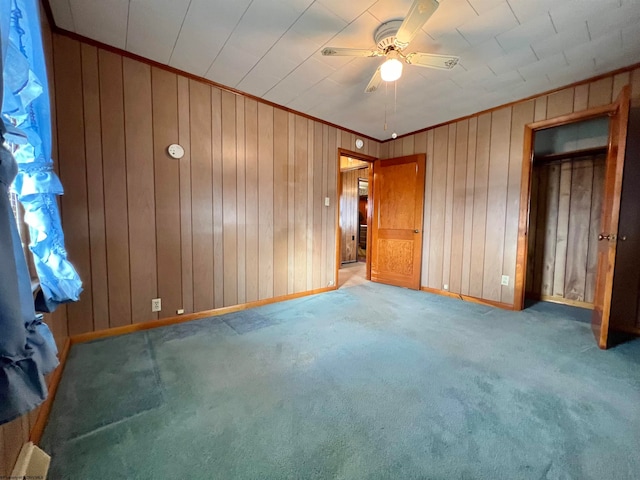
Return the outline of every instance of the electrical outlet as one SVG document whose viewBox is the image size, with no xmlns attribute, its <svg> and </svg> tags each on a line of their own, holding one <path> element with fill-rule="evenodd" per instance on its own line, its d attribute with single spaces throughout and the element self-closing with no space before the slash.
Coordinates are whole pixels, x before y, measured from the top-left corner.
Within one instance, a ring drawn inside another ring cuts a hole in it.
<svg viewBox="0 0 640 480">
<path fill-rule="evenodd" d="M 151 304 L 152 312 L 160 312 L 161 310 L 161 299 L 159 298 L 155 298 L 157 299 L 152 299 Z"/>
<path fill-rule="evenodd" d="M 501 285 L 506 286 L 510 285 L 509 284 L 509 276 L 507 275 L 502 275 L 501 281 Z"/>
<path fill-rule="evenodd" d="M 179 315 L 180 315 L 184 314 L 184 309 L 177 309 L 177 312 L 175 312 Z"/>
<path fill-rule="evenodd" d="M 449 289 L 449 285 L 448 284 L 444 284 L 443 287 L 444 290 L 448 290 Z"/>
<path fill-rule="evenodd" d="M 330 287 L 334 285 L 333 279 L 332 281 L 331 279 L 328 283 L 329 288 Z"/>
<path fill-rule="evenodd" d="M 328 207 L 329 205 L 330 207 L 330 197 L 325 197 L 324 201 L 324 205 Z"/>
</svg>

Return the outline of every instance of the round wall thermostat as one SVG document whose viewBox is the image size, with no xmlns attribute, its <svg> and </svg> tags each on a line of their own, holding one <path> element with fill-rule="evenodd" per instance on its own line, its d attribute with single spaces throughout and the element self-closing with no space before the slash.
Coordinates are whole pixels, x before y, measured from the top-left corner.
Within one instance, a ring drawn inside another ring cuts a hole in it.
<svg viewBox="0 0 640 480">
<path fill-rule="evenodd" d="M 172 158 L 179 159 L 183 157 L 184 155 L 184 150 L 182 146 L 178 144 L 171 144 L 168 148 L 167 150 L 169 154 Z"/>
<path fill-rule="evenodd" d="M 364 143 L 362 139 L 356 139 L 355 144 L 357 149 L 361 149 L 363 147 Z"/>
</svg>

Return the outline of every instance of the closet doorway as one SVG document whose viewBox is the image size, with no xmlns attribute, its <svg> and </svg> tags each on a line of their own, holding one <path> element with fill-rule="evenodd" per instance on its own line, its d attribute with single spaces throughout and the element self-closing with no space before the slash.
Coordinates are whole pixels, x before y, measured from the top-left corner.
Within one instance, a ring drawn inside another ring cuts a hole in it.
<svg viewBox="0 0 640 480">
<path fill-rule="evenodd" d="M 530 124 L 525 127 L 524 153 L 521 188 L 519 230 L 516 265 L 514 309 L 520 310 L 525 306 L 525 295 L 544 300 L 549 300 L 592 309 L 592 328 L 599 348 L 607 348 L 617 241 L 624 241 L 625 236 L 618 233 L 622 179 L 629 113 L 629 88 L 625 86 L 615 103 L 596 108 Z"/>
</svg>

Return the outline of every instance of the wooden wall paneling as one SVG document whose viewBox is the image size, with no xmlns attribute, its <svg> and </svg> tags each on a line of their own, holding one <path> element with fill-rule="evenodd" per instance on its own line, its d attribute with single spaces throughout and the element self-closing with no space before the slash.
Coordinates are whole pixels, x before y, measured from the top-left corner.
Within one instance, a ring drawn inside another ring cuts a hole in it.
<svg viewBox="0 0 640 480">
<path fill-rule="evenodd" d="M 123 57 L 123 82 L 127 196 L 129 227 L 129 243 L 131 290 L 131 311 L 133 324 L 158 318 L 158 313 L 151 313 L 151 300 L 158 296 L 158 268 L 157 245 L 162 239 L 163 231 L 156 232 L 156 207 L 154 195 L 154 146 L 153 121 L 155 117 L 162 118 L 163 111 L 152 114 L 152 93 L 151 70 L 149 66 Z"/>
<path fill-rule="evenodd" d="M 334 252 L 328 251 L 328 230 L 333 230 L 328 227 L 328 212 L 329 208 L 333 208 L 333 205 L 328 207 L 324 205 L 324 199 L 328 193 L 328 182 L 330 181 L 328 177 L 328 164 L 334 160 L 335 152 L 329 152 L 329 131 L 327 125 L 322 124 L 322 175 L 321 198 L 322 203 L 321 212 L 321 257 L 320 261 L 321 281 L 321 286 L 327 286 L 329 279 L 329 274 L 327 266 L 327 257 L 331 256 Z"/>
<path fill-rule="evenodd" d="M 402 140 L 402 156 L 404 156 L 411 155 L 415 153 L 415 144 L 414 146 L 415 139 L 415 135 L 409 135 L 411 136 L 404 137 Z"/>
<path fill-rule="evenodd" d="M 178 140 L 178 80 L 175 74 L 153 67 L 151 74 L 153 105 L 153 155 L 155 178 L 156 234 L 157 242 L 158 280 L 158 297 L 162 299 L 162 309 L 158 315 L 160 318 L 171 317 L 177 314 L 177 309 L 182 308 L 182 266 L 180 180 L 180 160 L 172 159 L 167 152 L 167 147 Z"/>
<path fill-rule="evenodd" d="M 585 301 L 586 274 L 588 251 L 588 243 L 593 177 L 593 165 L 591 160 L 575 160 L 573 164 L 569 223 L 567 261 L 564 291 L 564 297 L 571 300 Z"/>
<path fill-rule="evenodd" d="M 313 122 L 314 129 L 313 164 L 313 247 L 313 275 L 312 288 L 320 288 L 325 286 L 322 274 L 322 239 L 323 199 L 324 195 L 323 184 L 323 166 L 325 163 L 323 155 L 323 125 L 318 122 Z"/>
<path fill-rule="evenodd" d="M 82 88 L 81 52 L 79 43 L 68 39 L 56 37 L 54 41 L 55 57 L 54 69 L 58 84 L 58 97 L 57 114 L 59 125 L 57 130 L 59 157 L 64 159 L 64 163 L 59 166 L 59 173 L 62 184 L 74 187 L 65 189 L 65 195 L 61 196 L 62 217 L 65 230 L 65 238 L 70 260 L 77 270 L 83 282 L 82 302 L 68 304 L 68 324 L 70 333 L 80 333 L 93 330 L 92 286 L 87 189 L 83 116 L 84 110 L 82 95 L 76 95 Z"/>
<path fill-rule="evenodd" d="M 274 170 L 273 193 L 274 197 L 273 206 L 274 221 L 273 232 L 273 242 L 274 250 L 273 257 L 274 285 L 274 296 L 286 295 L 288 291 L 288 146 L 289 142 L 288 121 L 288 115 L 284 110 L 274 109 Z"/>
<path fill-rule="evenodd" d="M 185 153 L 183 158 L 179 160 L 180 204 L 180 234 L 181 256 L 182 302 L 182 307 L 186 313 L 194 313 L 194 301 L 192 231 L 192 200 L 191 167 L 190 122 L 190 105 L 189 80 L 182 76 L 177 76 L 178 111 L 178 143 L 183 146 Z"/>
<path fill-rule="evenodd" d="M 1 461 L 0 462 L 4 467 L 3 467 L 8 479 L 14 466 L 23 443 L 28 439 L 28 436 L 25 438 L 22 428 L 23 417 L 20 417 L 10 422 L 0 426 L 3 439 L 3 448 L 0 452 Z"/>
<path fill-rule="evenodd" d="M 593 158 L 593 179 L 591 201 L 589 230 L 588 237 L 588 243 L 587 266 L 585 288 L 585 301 L 592 304 L 594 301 L 597 270 L 597 263 L 598 235 L 601 233 L 600 228 L 602 205 L 604 197 L 605 168 L 606 160 L 606 156 L 598 156 Z"/>
<path fill-rule="evenodd" d="M 433 175 L 431 199 L 431 223 L 429 258 L 429 281 L 428 288 L 443 289 L 442 281 L 443 277 L 444 252 L 445 230 L 446 198 L 447 176 L 448 144 L 449 129 L 447 125 L 436 129 L 434 133 L 433 160 Z"/>
<path fill-rule="evenodd" d="M 573 112 L 574 96 L 574 88 L 570 88 L 561 90 L 547 96 L 547 111 L 546 118 L 548 119 L 553 118 Z"/>
<path fill-rule="evenodd" d="M 132 324 L 131 309 L 130 256 L 128 227 L 129 223 L 127 201 L 127 176 L 125 158 L 125 137 L 122 56 L 99 49 L 100 98 L 101 110 L 102 146 L 107 261 L 110 327 Z"/>
<path fill-rule="evenodd" d="M 9 427 L 5 424 L 0 426 L 0 474 L 6 477 L 11 474 L 12 467 L 7 460 L 7 450 L 5 447 L 5 435 L 7 435 L 5 430 Z"/>
<path fill-rule="evenodd" d="M 485 246 L 485 260 L 483 284 L 483 298 L 497 301 L 501 301 L 501 280 L 503 263 L 508 179 L 512 107 L 492 111 L 491 139 L 489 173 L 489 185 L 487 203 L 487 226 Z"/>
<path fill-rule="evenodd" d="M 432 197 L 433 185 L 433 177 L 434 153 L 433 149 L 434 141 L 434 130 L 432 129 L 426 132 L 422 132 L 425 134 L 424 147 L 424 152 L 418 151 L 415 153 L 426 153 L 425 180 L 425 202 L 423 214 L 423 256 L 421 268 L 421 286 L 426 286 L 430 285 L 430 280 L 429 276 L 431 256 L 430 252 L 432 237 L 432 227 L 431 227 L 433 196 Z"/>
<path fill-rule="evenodd" d="M 627 71 L 628 72 L 623 72 L 618 74 L 613 77 L 613 82 L 611 96 L 611 101 L 615 101 L 625 86 L 630 84 L 631 80 L 631 72 Z"/>
<path fill-rule="evenodd" d="M 453 226 L 454 181 L 456 152 L 456 141 L 457 123 L 449 124 L 447 155 L 446 165 L 447 165 L 445 200 L 445 217 L 443 255 L 443 268 L 441 284 L 448 284 L 450 290 L 451 274 L 452 246 Z"/>
<path fill-rule="evenodd" d="M 222 133 L 221 137 L 222 165 L 222 222 L 223 244 L 223 302 L 224 306 L 234 305 L 238 303 L 238 234 L 237 229 L 238 223 L 237 200 L 237 159 L 236 116 L 236 95 L 222 90 L 221 95 L 221 127 Z"/>
<path fill-rule="evenodd" d="M 593 82 L 589 83 L 589 93 L 588 108 L 590 108 L 610 104 L 612 101 L 613 77 L 609 76 L 600 79 Z"/>
<path fill-rule="evenodd" d="M 539 97 L 534 100 L 534 121 L 538 121 L 543 120 L 547 118 L 547 112 L 548 96 L 542 96 L 544 97 Z"/>
<path fill-rule="evenodd" d="M 212 132 L 211 101 L 211 87 L 190 79 L 189 83 L 190 97 L 190 137 L 191 159 L 192 235 L 193 274 L 193 307 L 195 312 L 210 309 L 214 306 L 213 287 L 214 278 L 213 273 L 213 244 L 212 240 L 213 232 L 212 167 L 212 149 L 211 138 Z"/>
<path fill-rule="evenodd" d="M 589 88 L 589 84 L 585 84 L 574 87 L 574 97 L 573 112 L 577 112 L 588 108 Z"/>
<path fill-rule="evenodd" d="M 93 307 L 93 328 L 97 330 L 109 328 L 109 311 L 105 215 L 102 150 L 102 137 L 100 117 L 100 79 L 98 67 L 98 52 L 96 48 L 83 43 L 81 47 L 82 67 L 82 94 L 84 110 L 84 137 L 87 180 L 87 191 L 90 245 L 91 279 L 91 291 Z"/>
<path fill-rule="evenodd" d="M 473 230 L 472 241 L 469 294 L 474 297 L 482 298 L 483 290 L 486 227 L 487 223 L 487 205 L 488 191 L 491 130 L 491 114 L 487 113 L 478 117 L 477 127 L 476 160 L 474 194 Z"/>
<path fill-rule="evenodd" d="M 564 297 L 565 276 L 567 260 L 569 222 L 569 215 L 571 199 L 572 162 L 563 162 L 560 168 L 560 176 L 558 210 L 556 237 L 555 260 L 553 282 L 553 295 L 559 297 Z"/>
<path fill-rule="evenodd" d="M 158 295 L 162 300 L 162 311 L 157 315 L 161 318 L 174 316 L 179 308 L 183 308 L 182 295 L 182 266 L 180 184 L 180 160 L 172 159 L 167 152 L 167 146 L 179 141 L 178 124 L 178 80 L 176 75 L 158 68 L 152 68 L 151 75 L 153 106 L 153 155 L 155 178 L 155 191 L 158 279 Z"/>
<path fill-rule="evenodd" d="M 467 164 L 464 195 L 464 214 L 463 237 L 462 264 L 461 283 L 460 292 L 464 295 L 469 295 L 471 272 L 471 260 L 473 225 L 474 198 L 475 184 L 475 173 L 477 130 L 477 117 L 470 117 L 469 122 L 467 136 Z"/>
<path fill-rule="evenodd" d="M 469 124 L 468 120 L 462 120 L 457 123 L 455 142 L 454 176 L 453 189 L 452 222 L 451 253 L 449 289 L 452 293 L 462 293 L 462 273 L 464 237 L 466 194 L 467 160 L 468 148 L 468 138 Z"/>
<path fill-rule="evenodd" d="M 295 262 L 295 164 L 296 150 L 295 146 L 296 134 L 295 130 L 296 126 L 296 116 L 292 113 L 287 113 L 288 133 L 287 170 L 287 266 L 287 293 L 292 294 L 295 290 L 294 284 Z"/>
<path fill-rule="evenodd" d="M 236 196 L 237 240 L 237 263 L 236 267 L 237 271 L 237 302 L 241 304 L 246 302 L 246 176 L 245 153 L 245 97 L 238 95 L 235 96 L 236 128 Z"/>
<path fill-rule="evenodd" d="M 300 116 L 296 116 L 295 121 L 295 191 L 294 195 L 295 215 L 295 247 L 294 270 L 294 292 L 300 292 L 306 290 L 307 286 L 307 206 L 308 196 L 307 192 L 308 144 L 308 120 Z"/>
<path fill-rule="evenodd" d="M 213 220 L 213 280 L 214 308 L 225 306 L 224 301 L 224 229 L 223 206 L 223 163 L 222 140 L 222 91 L 215 87 L 211 89 L 211 113 L 212 123 L 211 140 L 212 158 Z"/>
<path fill-rule="evenodd" d="M 273 115 L 273 107 L 259 102 L 258 107 L 258 161 L 259 225 L 259 299 L 273 298 L 274 276 L 274 267 L 273 263 L 274 249 L 274 238 L 273 233 L 274 213 L 273 209 L 274 201 L 274 164 L 273 153 L 274 149 L 273 138 L 274 130 Z"/>
<path fill-rule="evenodd" d="M 379 158 L 383 159 L 390 158 L 389 151 L 390 144 L 389 142 L 385 142 L 380 145 L 379 152 Z"/>
<path fill-rule="evenodd" d="M 541 295 L 547 296 L 551 296 L 553 292 L 553 288 L 556 253 L 556 243 L 558 223 L 558 213 L 560 182 L 560 164 L 545 165 L 544 172 L 547 176 L 547 180 L 546 191 L 544 197 L 538 200 L 545 202 L 546 210 L 545 226 L 543 240 L 543 245 L 538 246 L 542 251 L 542 266 L 540 285 Z"/>
<path fill-rule="evenodd" d="M 631 108 L 635 108 L 640 106 L 640 67 L 631 72 L 631 78 L 630 82 L 631 90 Z"/>
<path fill-rule="evenodd" d="M 537 167 L 538 183 L 538 188 L 536 194 L 537 214 L 535 236 L 535 243 L 533 259 L 533 284 L 530 291 L 536 296 L 542 295 L 542 273 L 544 262 L 544 256 L 546 232 L 547 204 L 547 195 L 549 176 L 549 165 L 541 165 Z"/>
<path fill-rule="evenodd" d="M 246 187 L 245 193 L 246 197 L 246 297 L 247 302 L 258 300 L 258 267 L 259 263 L 258 212 L 258 105 L 254 99 L 245 99 L 245 131 L 246 153 L 245 163 Z"/>
<path fill-rule="evenodd" d="M 307 137 L 307 141 L 308 149 L 306 154 L 307 162 L 306 190 L 307 196 L 307 210 L 306 214 L 307 220 L 306 236 L 307 244 L 307 279 L 306 290 L 312 289 L 313 279 L 313 244 L 314 240 L 313 233 L 314 197 L 313 193 L 314 185 L 314 181 L 313 177 L 314 171 L 314 139 L 315 133 L 313 120 L 308 120 Z M 353 145 L 352 139 L 353 135 L 347 132 L 342 132 L 344 138 L 348 145 Z"/>
<path fill-rule="evenodd" d="M 516 259 L 517 251 L 521 180 L 523 160 L 524 136 L 525 125 L 533 121 L 534 111 L 534 101 L 529 101 L 514 105 L 512 109 L 511 130 L 509 145 L 509 161 L 507 187 L 507 208 L 506 212 L 504 246 L 502 269 L 504 275 L 509 275 L 509 285 L 501 287 L 501 303 L 514 304 L 514 289 L 516 270 Z"/>
<path fill-rule="evenodd" d="M 336 210 L 338 199 L 338 178 L 339 174 L 338 165 L 337 129 L 334 127 L 328 127 L 327 144 L 327 177 L 328 181 L 327 186 L 327 195 L 330 200 L 330 206 L 326 207 L 327 213 L 327 273 L 328 277 L 327 284 L 332 281 L 332 285 L 337 285 L 338 278 L 336 273 L 339 266 L 336 256 L 336 236 L 338 231 Z"/>
<path fill-rule="evenodd" d="M 531 182 L 528 231 L 527 244 L 527 268 L 525 280 L 525 294 L 534 294 L 535 266 L 536 243 L 537 235 L 537 224 L 538 214 L 539 196 L 540 170 L 539 166 L 535 166 L 535 168 L 531 168 Z"/>
</svg>

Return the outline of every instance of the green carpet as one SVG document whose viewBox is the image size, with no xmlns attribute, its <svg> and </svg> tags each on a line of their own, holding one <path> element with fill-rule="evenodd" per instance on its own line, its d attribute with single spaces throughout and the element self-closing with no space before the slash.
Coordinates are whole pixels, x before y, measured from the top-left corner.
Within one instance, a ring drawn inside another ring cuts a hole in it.
<svg viewBox="0 0 640 480">
<path fill-rule="evenodd" d="M 561 308 L 539 303 L 522 312 L 510 312 L 419 292 L 370 283 L 263 307 L 252 310 L 73 346 L 41 446 L 53 455 L 50 479 L 364 479 L 638 479 L 640 467 L 640 339 L 604 352 L 596 348 L 589 325 Z"/>
</svg>

